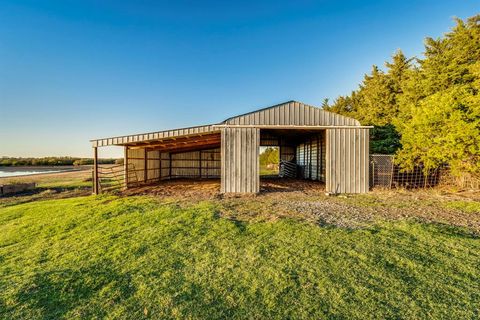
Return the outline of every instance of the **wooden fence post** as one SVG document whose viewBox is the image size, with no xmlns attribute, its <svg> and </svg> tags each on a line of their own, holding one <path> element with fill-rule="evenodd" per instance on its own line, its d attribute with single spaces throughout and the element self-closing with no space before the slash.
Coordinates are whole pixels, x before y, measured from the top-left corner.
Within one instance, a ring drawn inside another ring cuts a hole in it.
<svg viewBox="0 0 480 320">
<path fill-rule="evenodd" d="M 128 155 L 128 146 L 125 146 L 124 149 L 124 165 L 125 185 L 125 189 L 127 189 L 129 184 L 129 172 Z"/>
<path fill-rule="evenodd" d="M 144 184 L 146 184 L 148 179 L 148 151 L 146 147 L 144 150 Z"/>
<path fill-rule="evenodd" d="M 98 152 L 97 147 L 93 147 L 94 156 L 93 175 L 93 193 L 97 195 L 99 194 L 99 188 L 98 169 Z"/>
</svg>

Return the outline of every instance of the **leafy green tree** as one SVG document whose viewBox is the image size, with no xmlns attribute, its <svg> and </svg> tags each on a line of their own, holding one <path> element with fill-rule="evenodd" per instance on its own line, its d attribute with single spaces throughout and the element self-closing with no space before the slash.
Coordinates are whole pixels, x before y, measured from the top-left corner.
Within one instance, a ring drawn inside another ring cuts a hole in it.
<svg viewBox="0 0 480 320">
<path fill-rule="evenodd" d="M 443 37 L 438 39 L 427 38 L 425 46 L 425 58 L 419 61 L 419 67 L 416 75 L 409 80 L 404 87 L 408 87 L 403 104 L 404 116 L 395 122 L 397 128 L 401 134 L 402 149 L 398 153 L 398 163 L 406 169 L 411 169 L 414 165 L 423 164 L 426 170 L 438 167 L 441 164 L 449 164 L 453 172 L 459 175 L 465 173 L 480 177 L 480 18 L 480 14 L 465 21 L 457 19 L 455 28 Z M 420 84 L 415 86 L 411 82 L 416 82 Z"/>
<path fill-rule="evenodd" d="M 275 147 L 268 147 L 264 149 L 264 150 L 260 155 L 259 160 L 261 165 L 264 166 L 270 164 L 278 164 L 279 162 L 279 149 Z"/>
<path fill-rule="evenodd" d="M 459 175 L 463 173 L 470 173 L 478 176 L 480 172 L 480 99 L 478 95 L 473 96 L 468 88 L 460 87 L 452 87 L 429 96 L 423 100 L 417 108 L 413 108 L 411 121 L 402 130 L 402 149 L 398 152 L 397 159 L 398 163 L 406 169 L 412 169 L 414 165 L 423 164 L 426 170 L 435 168 L 442 164 L 449 164 L 454 172 Z"/>
</svg>

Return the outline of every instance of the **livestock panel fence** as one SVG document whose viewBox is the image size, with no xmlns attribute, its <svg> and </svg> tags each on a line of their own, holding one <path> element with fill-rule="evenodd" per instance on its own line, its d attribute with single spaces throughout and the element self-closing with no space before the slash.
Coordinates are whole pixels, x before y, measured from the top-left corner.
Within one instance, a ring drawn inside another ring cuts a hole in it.
<svg viewBox="0 0 480 320">
<path fill-rule="evenodd" d="M 409 189 L 418 188 L 431 188 L 437 186 L 455 186 L 463 188 L 478 190 L 480 189 L 480 179 L 476 179 L 468 176 L 458 177 L 453 176 L 450 171 L 448 165 L 443 165 L 425 172 L 423 166 L 415 166 L 413 170 L 409 171 L 402 171 L 399 165 L 395 164 L 394 156 L 390 155 L 375 154 L 370 156 L 370 188 L 405 188 Z"/>
</svg>

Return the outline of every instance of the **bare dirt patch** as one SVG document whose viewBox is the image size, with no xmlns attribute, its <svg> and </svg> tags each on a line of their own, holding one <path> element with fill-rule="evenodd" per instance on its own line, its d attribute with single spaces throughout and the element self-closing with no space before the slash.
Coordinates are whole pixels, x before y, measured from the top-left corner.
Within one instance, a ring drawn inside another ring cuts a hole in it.
<svg viewBox="0 0 480 320">
<path fill-rule="evenodd" d="M 191 179 L 177 179 L 173 180 L 165 180 L 157 184 L 128 189 L 121 194 L 126 195 L 150 195 L 162 199 L 169 198 L 173 198 L 181 200 L 186 200 L 197 201 L 214 199 L 219 197 L 220 187 L 220 181 L 216 179 L 195 180 Z"/>
<path fill-rule="evenodd" d="M 374 190 L 367 194 L 353 195 L 326 196 L 323 183 L 301 180 L 261 179 L 261 192 L 257 195 L 244 196 L 232 195 L 228 196 L 220 195 L 220 181 L 215 179 L 197 180 L 183 179 L 181 180 L 163 181 L 159 184 L 130 189 L 121 193 L 120 196 L 141 195 L 151 196 L 159 200 L 186 206 L 202 201 L 209 201 L 216 205 L 221 216 L 229 219 L 241 221 L 269 221 L 285 218 L 298 219 L 321 225 L 328 225 L 347 228 L 362 228 L 378 221 L 392 221 L 410 219 L 445 224 L 467 228 L 480 236 L 480 192 L 463 191 L 444 189 L 418 190 Z M 40 187 L 36 192 L 0 199 L 0 206 L 10 205 L 39 200 L 73 197 L 91 194 L 91 171 L 82 171 L 50 174 L 26 177 L 19 177 L 16 181 L 36 181 Z"/>
<path fill-rule="evenodd" d="M 439 189 L 427 190 L 375 190 L 367 194 L 359 195 L 352 195 L 326 196 L 323 184 L 317 182 L 301 180 L 261 179 L 261 192 L 254 196 L 223 196 L 219 194 L 219 180 L 181 180 L 165 181 L 158 185 L 132 189 L 123 193 L 125 195 L 150 195 L 159 198 L 177 202 L 181 205 L 188 205 L 193 202 L 209 200 L 217 205 L 222 216 L 230 219 L 242 221 L 268 221 L 284 218 L 300 219 L 323 225 L 329 225 L 347 228 L 361 228 L 379 220 L 384 221 L 412 219 L 429 222 L 447 224 L 467 228 L 480 235 L 480 194 L 476 192 L 459 192 Z"/>
</svg>

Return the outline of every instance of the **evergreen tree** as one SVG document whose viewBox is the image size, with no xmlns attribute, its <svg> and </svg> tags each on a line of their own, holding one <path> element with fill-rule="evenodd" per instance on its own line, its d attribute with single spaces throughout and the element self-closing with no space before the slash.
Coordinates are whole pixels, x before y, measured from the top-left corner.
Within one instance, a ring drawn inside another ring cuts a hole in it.
<svg viewBox="0 0 480 320">
<path fill-rule="evenodd" d="M 341 96 L 331 105 L 327 104 L 324 109 L 357 118 L 363 125 L 374 125 L 371 135 L 371 153 L 392 153 L 397 151 L 397 162 L 406 169 L 422 164 L 426 170 L 435 168 L 442 164 L 449 164 L 453 172 L 459 174 L 470 174 L 480 177 L 480 14 L 466 20 L 456 19 L 456 24 L 449 33 L 437 39 L 427 38 L 425 42 L 425 50 L 423 59 L 409 59 L 399 50 L 393 56 L 391 62 L 387 62 L 385 72 L 374 66 L 370 74 L 366 75 L 359 88 L 347 96 Z"/>
<path fill-rule="evenodd" d="M 326 109 L 333 112 L 356 118 L 364 125 L 374 125 L 371 138 L 371 153 L 393 154 L 400 146 L 399 139 L 401 138 L 392 123 L 399 115 L 399 103 L 398 101 L 403 93 L 403 82 L 407 72 L 411 71 L 411 63 L 412 59 L 408 59 L 399 49 L 394 55 L 391 62 L 386 63 L 386 72 L 380 70 L 377 66 L 373 66 L 371 73 L 364 76 L 364 79 L 358 90 L 354 91 L 350 96 L 341 96 L 335 100 L 333 104 Z"/>
</svg>

